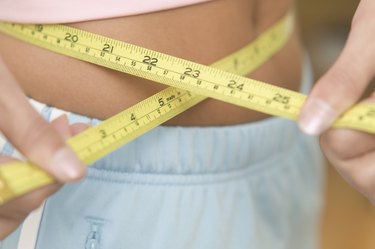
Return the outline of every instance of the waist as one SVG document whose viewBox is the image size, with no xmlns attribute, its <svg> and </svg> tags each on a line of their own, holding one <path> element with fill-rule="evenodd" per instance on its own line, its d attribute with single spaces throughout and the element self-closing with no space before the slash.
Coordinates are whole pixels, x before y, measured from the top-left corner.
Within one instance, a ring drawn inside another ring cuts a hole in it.
<svg viewBox="0 0 375 249">
<path fill-rule="evenodd" d="M 251 41 L 260 33 L 279 19 L 290 7 L 288 1 L 281 1 L 280 7 L 261 15 L 261 8 L 254 5 L 254 1 L 235 0 L 231 1 L 215 1 L 200 5 L 143 15 L 70 24 L 76 27 L 117 39 L 125 41 L 204 64 L 209 64 L 235 51 Z M 12 39 L 1 35 L 0 40 L 0 52 L 4 60 L 17 79 L 27 95 L 42 102 L 67 110 L 100 119 L 104 119 L 142 100 L 164 88 L 165 86 L 99 67 L 49 52 Z M 210 99 L 209 99 L 166 123 L 172 125 L 225 125 L 241 123 L 263 119 L 266 115 Z M 258 70 L 251 74 L 250 77 L 298 91 L 300 79 L 301 49 L 296 31 L 286 46 L 276 55 Z"/>
<path fill-rule="evenodd" d="M 302 134 L 297 125 L 292 121 L 275 117 L 251 123 L 227 126 L 195 127 L 163 126 L 156 128 L 103 158 L 92 166 L 93 171 L 104 170 L 109 172 L 138 173 L 177 174 L 202 174 L 235 171 L 241 172 L 245 170 L 251 172 L 264 168 L 264 164 L 272 166 L 283 162 L 287 164 L 313 162 L 319 150 L 314 138 Z M 79 122 L 96 125 L 102 121 L 97 119 L 62 110 L 30 99 L 30 103 L 45 119 L 50 121 L 62 114 L 65 113 L 71 123 Z M 309 91 L 312 83 L 311 65 L 306 57 L 302 73 L 301 92 L 305 93 Z M 10 156 L 17 156 L 18 154 L 10 144 L 0 135 L 0 153 Z M 306 156 L 312 159 L 306 161 Z"/>
</svg>

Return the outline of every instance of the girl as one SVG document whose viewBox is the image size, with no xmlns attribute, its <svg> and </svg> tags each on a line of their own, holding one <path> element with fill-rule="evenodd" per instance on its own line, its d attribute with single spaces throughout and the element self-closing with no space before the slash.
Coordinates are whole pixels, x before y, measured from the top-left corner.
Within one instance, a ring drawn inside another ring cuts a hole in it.
<svg viewBox="0 0 375 249">
<path fill-rule="evenodd" d="M 322 161 L 316 139 L 303 135 L 293 123 L 211 99 L 208 99 L 145 135 L 91 166 L 84 181 L 66 186 L 47 200 L 37 237 L 36 248 L 269 248 L 315 248 L 317 244 L 317 232 L 322 192 Z M 40 189 L 0 207 L 0 235 L 4 240 L 2 249 L 15 248 L 19 239 L 24 240 L 20 225 L 26 216 L 64 183 L 83 179 L 85 169 L 63 141 L 83 128 L 76 125 L 69 126 L 63 116 L 48 126 L 35 112 L 25 100 L 24 95 L 29 96 L 32 103 L 47 120 L 51 120 L 64 110 L 69 112 L 67 116 L 70 122 L 96 123 L 163 89 L 162 85 L 92 65 L 43 50 L 1 34 L 0 39 L 1 70 L 0 129 L 14 146 L 24 155 L 55 177 L 61 183 Z M 33 0 L 23 4 L 17 1 L 0 3 L 0 19 L 17 22 L 48 23 L 62 23 L 204 64 L 209 64 L 235 51 L 251 41 L 284 15 L 295 3 L 290 0 L 275 1 L 243 0 L 184 1 L 176 3 L 161 0 L 151 4 L 137 1 L 94 3 L 90 1 L 58 2 Z M 263 66 L 248 76 L 283 87 L 306 93 L 311 83 L 311 76 L 308 64 L 303 62 L 303 53 L 298 31 L 294 31 L 287 44 Z M 318 133 L 327 128 L 332 119 L 355 101 L 355 96 L 343 104 L 329 99 L 325 94 L 328 84 L 324 78 L 307 103 L 306 110 L 301 117 L 301 125 L 308 133 Z M 333 142 L 341 131 L 330 131 L 325 143 L 330 156 L 338 166 L 350 166 L 345 157 L 347 150 L 337 150 Z M 363 135 L 369 142 L 355 150 L 354 157 L 373 148 L 374 144 L 369 135 L 353 133 L 351 140 Z M 360 7 L 365 20 L 373 19 L 366 15 L 368 9 L 375 9 L 374 3 L 363 0 Z M 327 77 L 344 68 L 346 60 L 342 59 Z M 4 155 L 14 151 L 4 144 Z M 368 63 L 375 55 L 369 53 L 364 63 Z M 363 86 L 369 81 L 364 75 L 360 79 Z M 365 32 L 359 28 L 355 38 Z M 364 183 L 363 179 L 356 177 L 357 183 Z M 372 158 L 365 158 L 365 162 L 373 162 Z M 347 51 L 343 58 L 353 55 Z M 359 27 L 366 21 L 357 21 Z M 348 171 L 348 177 L 357 174 Z M 336 112 L 332 106 L 340 106 Z M 357 96 L 359 91 L 349 93 Z M 365 67 L 369 72 L 374 67 Z M 325 99 L 317 101 L 318 96 Z"/>
</svg>

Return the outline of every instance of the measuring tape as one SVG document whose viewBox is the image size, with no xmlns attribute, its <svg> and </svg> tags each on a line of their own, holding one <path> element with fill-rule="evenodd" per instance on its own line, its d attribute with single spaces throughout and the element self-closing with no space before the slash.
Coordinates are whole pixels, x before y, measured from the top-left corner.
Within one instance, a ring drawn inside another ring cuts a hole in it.
<svg viewBox="0 0 375 249">
<path fill-rule="evenodd" d="M 139 103 L 74 137 L 68 140 L 68 143 L 82 161 L 88 165 L 123 145 L 209 97 L 269 114 L 296 120 L 306 97 L 299 93 L 258 81 L 239 76 L 248 74 L 266 61 L 284 46 L 293 30 L 294 14 L 290 12 L 250 44 L 236 52 L 210 66 L 206 66 L 123 42 L 62 25 L 27 25 L 8 23 L 0 23 L 0 31 L 19 39 L 46 49 L 115 70 L 172 86 Z M 37 188 L 53 183 L 54 179 L 38 167 L 30 163 L 24 162 L 15 162 L 0 166 L 0 204 Z M 344 127 L 357 129 L 375 134 L 375 105 L 365 104 L 355 106 L 343 115 L 333 126 L 338 127 Z"/>
</svg>

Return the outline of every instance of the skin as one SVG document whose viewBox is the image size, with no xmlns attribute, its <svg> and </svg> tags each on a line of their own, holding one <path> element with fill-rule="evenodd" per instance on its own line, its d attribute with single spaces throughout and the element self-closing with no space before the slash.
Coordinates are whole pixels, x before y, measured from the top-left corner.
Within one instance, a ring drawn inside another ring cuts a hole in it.
<svg viewBox="0 0 375 249">
<path fill-rule="evenodd" d="M 85 174 L 85 168 L 65 144 L 66 138 L 85 128 L 81 125 L 68 126 L 66 118 L 62 117 L 50 124 L 46 123 L 30 106 L 24 97 L 25 94 L 39 101 L 70 111 L 102 119 L 106 118 L 166 87 L 161 85 L 51 53 L 0 34 L 0 115 L 0 131 L 29 159 L 55 177 L 58 183 L 35 191 L 0 207 L 0 239 L 5 237 L 19 225 L 31 210 L 39 206 L 44 199 L 56 191 L 63 183 L 80 180 Z M 292 0 L 273 1 L 269 0 L 217 0 L 209 3 L 142 15 L 103 20 L 69 24 L 76 27 L 205 64 L 209 64 L 242 47 L 276 21 L 294 4 Z M 371 27 L 375 28 L 375 18 L 370 17 L 375 8 L 375 4 L 368 0 L 362 0 L 353 22 L 353 30 L 343 54 L 324 77 L 320 80 L 310 95 L 302 113 L 300 123 L 302 129 L 309 133 L 319 134 L 325 130 L 337 115 L 356 102 L 375 71 L 375 48 L 367 45 L 372 39 Z M 329 130 L 322 135 L 322 146 L 327 156 L 350 182 L 370 198 L 375 198 L 372 194 L 375 160 L 373 150 L 375 146 L 374 136 L 346 130 Z M 237 124 L 265 119 L 266 115 L 214 100 L 209 99 L 166 123 L 166 125 L 200 126 Z M 253 73 L 249 77 L 294 90 L 299 89 L 302 54 L 301 44 L 296 31 L 285 47 L 269 61 Z M 349 144 L 362 144 L 354 149 L 343 146 L 342 140 Z M 328 111 L 330 115 L 317 115 L 322 109 Z M 0 163 L 15 159 L 0 157 Z M 318 121 L 310 120 L 317 117 L 323 125 L 317 125 Z M 330 94 L 335 88 L 335 95 Z"/>
<path fill-rule="evenodd" d="M 253 40 L 261 32 L 281 18 L 292 5 L 291 0 L 285 0 L 273 5 L 274 1 L 260 1 L 262 4 L 247 0 L 220 0 L 188 7 L 136 16 L 71 24 L 69 25 L 117 39 L 204 64 L 210 64 L 241 48 Z M 67 110 L 93 117 L 105 119 L 148 97 L 167 86 L 99 67 L 78 60 L 65 57 L 4 36 L 0 36 L 0 54 L 14 76 L 27 95 L 42 102 Z M 218 125 L 228 125 L 255 121 L 266 117 L 266 115 L 211 99 L 169 121 L 165 125 L 201 126 Z M 299 88 L 302 53 L 298 35 L 295 33 L 284 49 L 271 60 L 250 76 L 254 78 L 295 90 Z M 263 16 L 263 11 L 268 14 Z M 22 62 L 17 58 L 23 58 Z M 284 62 L 288 57 L 288 63 Z"/>
<path fill-rule="evenodd" d="M 0 207 L 0 239 L 5 237 L 19 225 L 31 211 L 40 205 L 44 199 L 55 192 L 62 184 L 84 178 L 85 168 L 78 160 L 64 142 L 68 136 L 75 133 L 75 126 L 70 128 L 62 118 L 48 125 L 30 106 L 25 98 L 25 94 L 37 100 L 62 109 L 101 119 L 105 119 L 163 89 L 165 86 L 52 53 L 0 34 L 0 112 L 0 130 L 8 139 L 17 148 L 30 160 L 51 174 L 59 184 L 37 190 Z M 291 0 L 279 1 L 275 4 L 272 0 L 261 0 L 262 4 L 256 0 L 221 0 L 183 8 L 128 17 L 68 24 L 86 30 L 205 64 L 209 64 L 237 50 L 252 41 L 255 37 L 282 17 L 293 4 Z M 268 117 L 263 114 L 214 100 L 209 99 L 169 121 L 164 125 L 200 126 L 237 124 L 259 120 Z M 297 32 L 295 32 L 284 48 L 263 66 L 249 76 L 295 90 L 299 89 L 302 50 Z M 0 163 L 15 159 L 0 157 Z M 283 63 L 287 57 L 289 64 Z M 13 111 L 16 104 L 17 112 Z"/>
<path fill-rule="evenodd" d="M 344 49 L 337 60 L 321 79 L 320 78 L 309 95 L 300 116 L 300 126 L 306 133 L 316 135 L 321 134 L 321 147 L 328 159 L 336 168 L 343 177 L 354 187 L 368 198 L 371 202 L 375 202 L 375 136 L 347 129 L 329 129 L 329 127 L 338 116 L 347 109 L 359 101 L 360 98 L 374 76 L 375 72 L 375 48 L 372 42 L 375 38 L 375 34 L 371 31 L 375 29 L 375 19 L 373 16 L 375 9 L 375 2 L 371 0 L 362 0 L 359 5 L 353 18 L 351 30 Z M 375 103 L 375 92 L 372 95 L 363 101 Z"/>
<path fill-rule="evenodd" d="M 45 199 L 48 196 L 56 192 L 62 185 L 62 181 L 57 181 L 56 183 L 42 188 L 40 188 L 25 195 L 15 199 L 1 206 L 0 211 L 0 238 L 5 238 L 9 234 L 16 229 L 32 210 L 37 209 Z M 52 121 L 49 127 L 53 129 L 53 132 L 57 133 L 62 139 L 66 139 L 79 133 L 89 127 L 85 124 L 76 123 L 72 125 L 68 125 L 67 117 L 63 115 Z M 2 156 L 0 159 L 0 163 L 5 163 L 10 162 L 16 160 L 9 157 Z"/>
</svg>

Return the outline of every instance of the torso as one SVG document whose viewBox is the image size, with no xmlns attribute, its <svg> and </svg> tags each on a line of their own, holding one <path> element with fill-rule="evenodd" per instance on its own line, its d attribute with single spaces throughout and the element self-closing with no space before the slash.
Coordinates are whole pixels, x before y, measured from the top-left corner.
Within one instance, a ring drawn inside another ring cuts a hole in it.
<svg viewBox="0 0 375 249">
<path fill-rule="evenodd" d="M 294 4 L 293 0 L 220 0 L 171 10 L 133 16 L 69 24 L 78 28 L 117 39 L 204 64 L 210 64 L 244 46 L 283 16 Z M 0 54 L 8 67 L 12 72 L 27 95 L 37 100 L 62 109 L 101 119 L 105 119 L 161 90 L 166 86 L 69 58 L 35 47 L 0 34 Z M 211 99 L 208 99 L 166 123 L 166 125 L 200 126 L 237 124 L 259 120 L 267 117 L 266 115 Z M 285 47 L 263 66 L 248 76 L 260 80 L 298 91 L 301 75 L 302 49 L 296 30 Z"/>
</svg>

